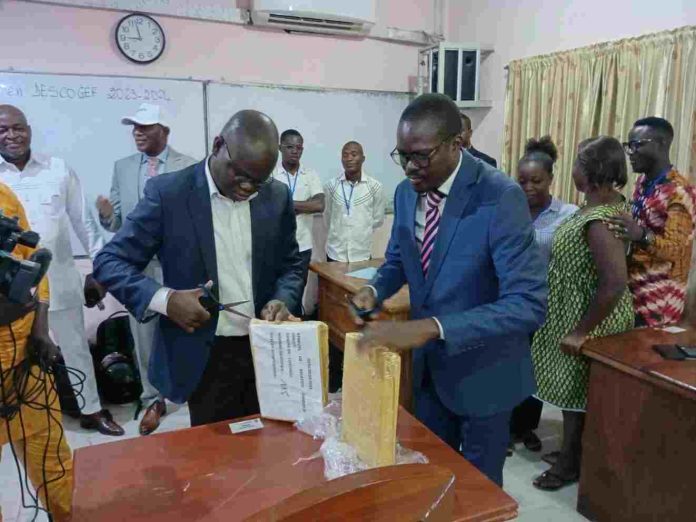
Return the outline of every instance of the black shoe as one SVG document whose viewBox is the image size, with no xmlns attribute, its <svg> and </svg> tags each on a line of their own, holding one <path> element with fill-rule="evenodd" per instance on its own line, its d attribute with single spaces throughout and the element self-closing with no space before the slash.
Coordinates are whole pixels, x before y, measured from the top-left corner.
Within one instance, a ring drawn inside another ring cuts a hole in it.
<svg viewBox="0 0 696 522">
<path fill-rule="evenodd" d="M 533 452 L 537 452 L 541 451 L 542 447 L 542 443 L 538 436 L 531 430 L 522 435 L 521 439 L 526 449 Z"/>
</svg>

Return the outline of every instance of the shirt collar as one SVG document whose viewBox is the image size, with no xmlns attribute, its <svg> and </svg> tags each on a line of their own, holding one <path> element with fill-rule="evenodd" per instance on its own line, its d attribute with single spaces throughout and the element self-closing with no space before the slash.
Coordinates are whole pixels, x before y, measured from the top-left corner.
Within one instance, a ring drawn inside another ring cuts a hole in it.
<svg viewBox="0 0 696 522">
<path fill-rule="evenodd" d="M 32 163 L 36 163 L 42 167 L 48 167 L 50 163 L 50 159 L 48 156 L 30 151 L 30 156 L 25 168 L 29 167 Z M 16 169 L 14 165 L 7 161 L 0 155 L 0 166 L 5 165 L 9 166 L 10 165 Z"/>
<path fill-rule="evenodd" d="M 437 190 L 446 197 L 448 196 L 454 183 L 456 177 L 460 169 L 462 164 L 463 156 L 460 151 L 460 156 L 459 161 L 456 167 L 450 175 Z"/>
<path fill-rule="evenodd" d="M 358 183 L 366 182 L 367 175 L 364 170 L 361 173 L 360 181 Z M 345 181 L 349 183 L 351 183 L 346 177 L 345 172 L 340 175 L 338 179 L 341 181 Z"/>
<path fill-rule="evenodd" d="M 305 173 L 304 169 L 301 163 L 295 175 L 290 172 L 286 171 L 286 170 L 283 166 L 281 161 L 278 165 L 277 170 L 277 174 L 281 175 L 284 174 L 293 177 L 297 175 L 304 175 Z"/>
<path fill-rule="evenodd" d="M 212 177 L 211 172 L 209 166 L 209 162 L 212 156 L 208 156 L 205 161 L 205 174 L 209 191 L 210 197 L 212 199 L 217 196 L 225 200 L 230 201 L 234 203 L 240 203 L 249 202 L 257 196 L 258 192 L 253 194 L 245 201 L 235 201 L 222 195 L 219 190 Z"/>
<path fill-rule="evenodd" d="M 169 150 L 169 146 L 166 146 L 160 154 L 156 156 L 160 163 L 166 163 L 168 156 Z M 148 157 L 145 153 L 141 153 L 141 164 L 144 164 L 148 162 L 149 156 Z"/>
</svg>

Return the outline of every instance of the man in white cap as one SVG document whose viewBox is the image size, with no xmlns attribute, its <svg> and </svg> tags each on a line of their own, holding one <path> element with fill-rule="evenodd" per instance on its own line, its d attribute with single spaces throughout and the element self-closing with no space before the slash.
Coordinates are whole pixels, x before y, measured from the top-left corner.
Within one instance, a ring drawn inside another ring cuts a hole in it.
<svg viewBox="0 0 696 522">
<path fill-rule="evenodd" d="M 84 201 L 80 180 L 63 159 L 40 154 L 31 148 L 32 130 L 23 112 L 12 105 L 0 105 L 0 181 L 10 186 L 24 206 L 32 229 L 41 235 L 40 245 L 51 250 L 53 257 L 47 274 L 50 288 L 49 327 L 56 343 L 60 347 L 66 365 L 80 373 L 70 372 L 73 387 L 81 391 L 80 411 L 69 412 L 80 417 L 81 426 L 85 429 L 96 430 L 105 435 L 121 436 L 125 431 L 114 422 L 109 412 L 101 407 L 92 359 L 85 332 L 83 309 L 83 285 L 73 257 L 70 235 L 71 228 L 86 251 L 89 247 L 88 235 L 83 222 Z M 90 277 L 85 286 L 86 291 L 98 284 Z M 80 386 L 80 374 L 84 375 L 84 385 Z"/>
<path fill-rule="evenodd" d="M 120 123 L 133 126 L 132 133 L 138 153 L 123 158 L 115 162 L 111 189 L 109 198 L 99 197 L 96 204 L 102 226 L 111 232 L 119 231 L 126 217 L 131 213 L 143 196 L 145 184 L 151 178 L 163 173 L 178 171 L 196 163 L 194 159 L 178 152 L 168 145 L 170 130 L 163 110 L 160 106 L 147 103 L 142 103 L 134 116 L 123 118 Z M 166 413 L 166 405 L 158 390 L 149 382 L 148 369 L 157 320 L 139 324 L 131 315 L 130 321 L 138 362 L 143 391 L 141 395 L 141 405 L 146 411 L 141 421 L 139 430 L 142 435 L 150 434 L 159 427 L 161 417 Z M 159 262 L 155 257 L 143 272 L 158 281 L 162 283 L 162 270 Z"/>
</svg>

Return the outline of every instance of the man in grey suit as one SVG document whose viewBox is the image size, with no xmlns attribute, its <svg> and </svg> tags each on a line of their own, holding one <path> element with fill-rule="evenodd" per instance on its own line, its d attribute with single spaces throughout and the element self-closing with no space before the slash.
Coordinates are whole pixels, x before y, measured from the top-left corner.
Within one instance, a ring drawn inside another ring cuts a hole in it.
<svg viewBox="0 0 696 522">
<path fill-rule="evenodd" d="M 119 230 L 126 218 L 133 210 L 143 196 L 145 184 L 149 179 L 163 173 L 182 170 L 196 163 L 194 159 L 178 152 L 167 144 L 170 131 L 161 107 L 143 102 L 134 116 L 122 118 L 122 124 L 134 126 L 132 131 L 136 146 L 139 152 L 115 162 L 110 198 L 100 196 L 96 203 L 101 224 L 107 231 L 114 232 Z M 135 345 L 143 391 L 141 397 L 141 406 L 147 408 L 138 429 L 143 436 L 157 430 L 161 418 L 166 412 L 166 406 L 161 394 L 148 380 L 148 368 L 157 322 L 138 323 L 131 315 L 130 322 Z M 146 268 L 144 274 L 162 283 L 162 270 L 159 262 L 155 257 Z"/>
</svg>

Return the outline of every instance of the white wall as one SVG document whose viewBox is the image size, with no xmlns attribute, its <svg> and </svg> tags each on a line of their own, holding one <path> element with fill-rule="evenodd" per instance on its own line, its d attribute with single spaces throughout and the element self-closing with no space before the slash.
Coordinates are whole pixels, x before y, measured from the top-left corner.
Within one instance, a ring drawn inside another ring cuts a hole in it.
<svg viewBox="0 0 696 522">
<path fill-rule="evenodd" d="M 472 119 L 475 132 L 473 142 L 477 148 L 500 160 L 503 140 L 504 102 L 506 79 L 504 66 L 514 59 L 549 53 L 683 26 L 696 24 L 696 0 L 450 0 L 446 15 L 447 39 L 451 41 L 475 41 L 494 47 L 495 52 L 485 60 L 481 70 L 481 98 L 493 100 L 493 109 L 475 109 L 467 111 Z"/>
</svg>

